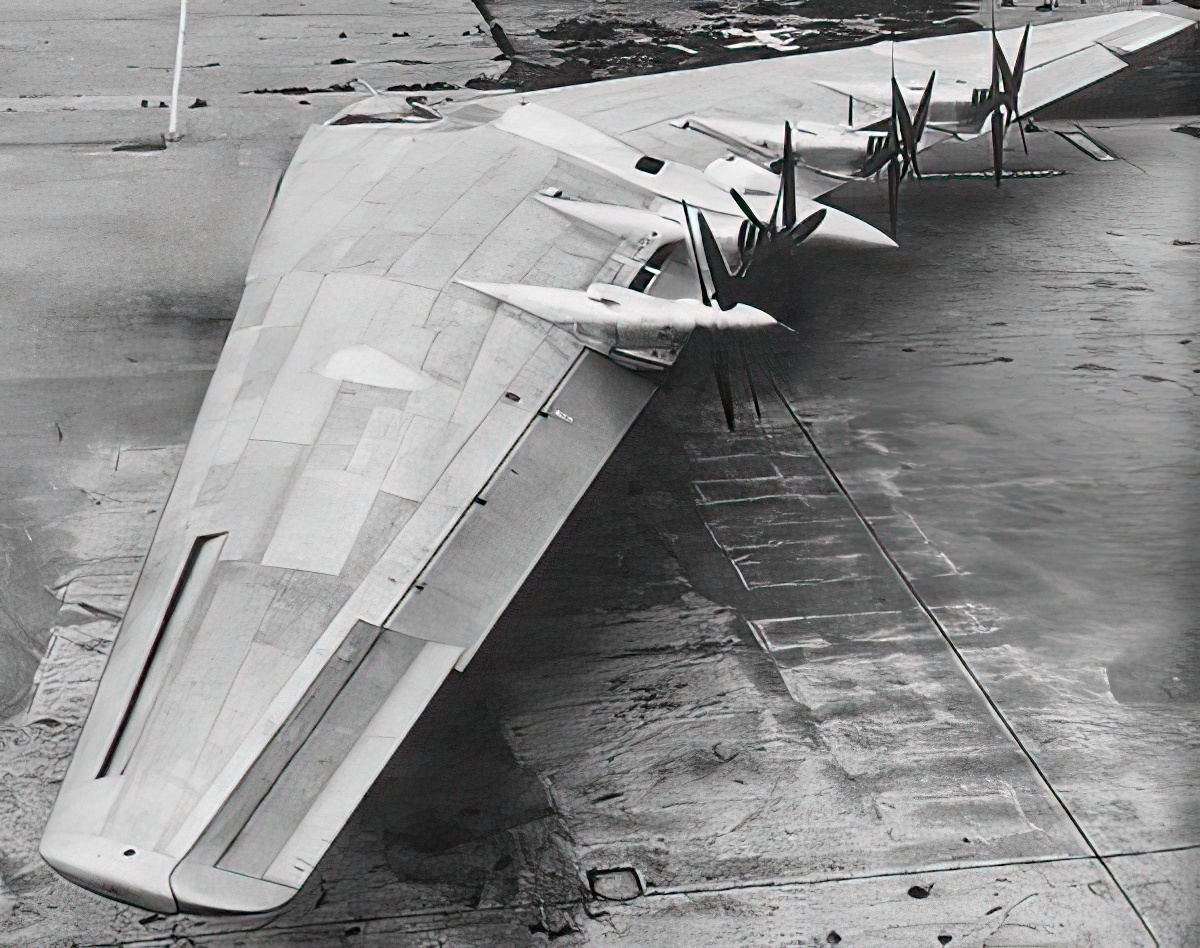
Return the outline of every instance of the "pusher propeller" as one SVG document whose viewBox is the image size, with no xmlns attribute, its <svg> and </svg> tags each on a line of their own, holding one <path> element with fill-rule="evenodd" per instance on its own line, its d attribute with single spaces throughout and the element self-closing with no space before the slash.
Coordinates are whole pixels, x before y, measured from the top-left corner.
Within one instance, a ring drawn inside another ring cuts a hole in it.
<svg viewBox="0 0 1200 948">
<path fill-rule="evenodd" d="M 790 123 L 785 123 L 783 159 L 777 165 L 780 176 L 780 184 L 771 218 L 766 224 L 759 218 L 742 195 L 732 188 L 729 193 L 746 218 L 739 233 L 740 264 L 730 278 L 747 281 L 758 278 L 773 267 L 790 263 L 792 251 L 821 225 L 827 213 L 823 208 L 799 220 L 795 175 L 797 164 L 792 143 Z M 714 239 L 711 248 L 718 256 L 724 270 L 723 261 Z M 701 228 L 702 241 L 708 224 L 704 221 Z M 741 301 L 749 301 L 744 293 L 738 297 Z M 706 258 L 711 269 L 713 260 Z"/>
<path fill-rule="evenodd" d="M 993 25 L 992 36 L 992 78 L 988 96 L 984 104 L 985 110 L 990 111 L 991 134 L 995 183 L 999 188 L 1003 172 L 1003 143 L 1008 129 L 1015 121 L 1020 133 L 1024 151 L 1028 155 L 1028 147 L 1020 109 L 1019 96 L 1024 74 L 1030 27 L 1026 25 L 1014 64 L 1010 67 Z"/>
<path fill-rule="evenodd" d="M 922 176 L 919 167 L 918 153 L 929 115 L 936 76 L 936 70 L 930 76 L 915 113 L 910 113 L 902 91 L 894 75 L 891 80 L 892 92 L 892 113 L 889 120 L 887 136 L 882 146 L 867 157 L 859 176 L 868 177 L 876 174 L 886 166 L 888 179 L 889 217 L 893 239 L 898 229 L 898 211 L 900 184 L 910 171 L 920 180 Z"/>
<path fill-rule="evenodd" d="M 823 209 L 799 219 L 795 183 L 795 156 L 791 144 L 791 129 L 787 124 L 779 190 L 771 218 L 764 223 L 736 190 L 729 191 L 745 217 L 738 239 L 740 260 L 736 269 L 731 271 L 703 211 L 696 213 L 693 227 L 691 208 L 684 202 L 683 211 L 699 285 L 701 302 L 726 311 L 740 305 L 752 306 L 765 312 L 768 306 L 763 303 L 771 298 L 769 283 L 773 275 L 777 275 L 794 264 L 796 248 L 818 228 L 828 213 Z M 740 363 L 757 413 L 761 416 L 761 407 L 744 341 L 740 337 L 734 345 L 725 330 L 712 329 L 709 342 L 713 372 L 727 425 L 731 431 L 735 429 L 736 417 L 733 394 L 735 363 Z M 707 281 L 700 265 L 701 255 L 708 273 Z"/>
</svg>

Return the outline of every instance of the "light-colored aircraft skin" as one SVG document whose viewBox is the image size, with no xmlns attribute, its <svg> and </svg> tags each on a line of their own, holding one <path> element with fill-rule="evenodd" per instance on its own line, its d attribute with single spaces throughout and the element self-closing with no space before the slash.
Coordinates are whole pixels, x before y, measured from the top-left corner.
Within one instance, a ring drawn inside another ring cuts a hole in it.
<svg viewBox="0 0 1200 948">
<path fill-rule="evenodd" d="M 634 330 L 689 333 L 697 327 L 718 331 L 764 329 L 781 325 L 772 316 L 742 302 L 727 310 L 692 299 L 664 300 L 622 287 L 608 284 L 593 284 L 585 291 L 516 284 L 499 284 L 457 281 L 494 299 L 503 301 L 556 325 L 595 327 L 614 331 L 626 328 Z"/>
<path fill-rule="evenodd" d="M 674 300 L 662 255 L 687 245 L 683 200 L 703 212 L 727 251 L 742 223 L 731 186 L 764 218 L 774 209 L 774 175 L 714 153 L 713 140 L 677 127 L 689 114 L 781 125 L 786 118 L 835 126 L 845 117 L 847 96 L 829 86 L 855 83 L 867 105 L 890 85 L 892 55 L 905 89 L 924 83 L 931 71 L 975 89 L 989 67 L 990 35 L 967 34 L 899 43 L 893 51 L 867 47 L 458 102 L 415 123 L 328 125 L 310 129 L 291 164 L 253 255 L 241 304 L 42 840 L 41 854 L 62 875 L 101 894 L 159 912 L 259 912 L 278 908 L 297 892 L 448 674 L 465 666 L 655 389 L 660 374 L 628 370 L 668 367 L 692 326 L 770 326 L 770 316 L 742 305 L 722 310 Z M 1189 27 L 1189 22 L 1153 12 L 1128 12 L 1034 28 L 1022 100 L 1027 113 L 1123 67 L 1120 57 Z M 890 246 L 870 225 L 830 210 L 815 235 Z M 840 182 L 800 170 L 801 216 L 822 207 L 812 200 Z M 388 116 L 389 98 L 375 96 L 347 110 Z M 1011 30 L 1000 37 L 1010 51 L 1020 38 Z"/>
<path fill-rule="evenodd" d="M 537 200 L 561 214 L 597 228 L 621 239 L 638 241 L 642 254 L 649 256 L 658 248 L 683 241 L 685 233 L 684 211 L 680 203 L 661 198 L 651 201 L 648 210 L 573 199 L 560 192 L 553 195 L 539 195 Z M 825 221 L 810 238 L 814 243 L 839 244 L 878 248 L 896 248 L 896 242 L 875 228 L 850 215 L 828 208 Z M 710 211 L 706 217 L 723 252 L 732 259 L 738 256 L 738 238 L 746 218 L 740 213 L 736 215 Z M 704 172 L 708 177 L 717 165 L 723 170 L 733 164 L 748 165 L 763 174 L 777 192 L 779 177 L 741 158 L 730 156 L 714 161 Z M 734 188 L 747 198 L 756 199 L 765 192 L 746 184 L 747 176 L 737 170 L 727 178 L 729 188 Z M 814 202 L 806 202 L 810 211 L 824 207 Z M 720 186 L 723 179 L 714 173 L 710 179 Z"/>
<path fill-rule="evenodd" d="M 950 138 L 967 140 L 985 133 L 991 112 L 991 32 L 980 32 L 964 45 L 974 44 L 977 53 L 970 63 L 957 56 L 948 59 L 916 54 L 909 43 L 882 42 L 865 48 L 880 57 L 887 56 L 890 76 L 865 79 L 852 75 L 815 81 L 817 85 L 843 97 L 845 118 L 839 122 L 808 121 L 802 114 L 785 116 L 791 123 L 799 163 L 814 173 L 843 181 L 862 176 L 868 160 L 884 143 L 892 107 L 892 76 L 912 113 L 928 83 L 933 85 L 927 128 L 917 148 L 930 148 Z M 1085 75 L 1101 78 L 1116 65 L 1114 54 L 1132 52 L 1132 45 L 1163 36 L 1161 23 L 1144 23 L 1110 37 L 1085 51 L 1073 51 L 1059 61 L 1060 48 L 1044 41 L 1048 31 L 1038 31 L 1028 53 L 1033 90 L 1021 98 L 1028 113 L 1048 103 L 1064 80 L 1080 83 Z M 696 114 L 676 124 L 714 138 L 749 160 L 770 163 L 779 159 L 783 148 L 783 130 L 780 122 Z M 995 35 L 1006 61 L 1013 62 L 1020 50 L 1020 31 L 1010 30 Z"/>
<path fill-rule="evenodd" d="M 679 206 L 683 202 L 713 215 L 714 233 L 721 239 L 736 241 L 736 234 L 745 217 L 728 191 L 735 186 L 760 219 L 769 219 L 774 210 L 779 178 L 744 160 L 728 174 L 729 163 L 721 159 L 712 163 L 703 171 L 680 162 L 659 159 L 646 170 L 638 166 L 648 159 L 640 151 L 576 120 L 532 102 L 506 111 L 496 124 L 499 128 L 547 146 L 624 183 Z M 824 220 L 813 236 L 813 240 L 829 240 L 894 248 L 894 241 L 879 230 L 850 214 L 802 198 L 797 209 L 801 218 L 822 209 L 828 210 Z"/>
<path fill-rule="evenodd" d="M 600 229 L 613 236 L 625 240 L 653 240 L 657 245 L 677 242 L 683 240 L 685 233 L 683 224 L 666 208 L 662 214 L 646 209 L 572 199 L 559 192 L 548 194 L 537 194 L 536 199 L 541 203 L 566 216 Z"/>
<path fill-rule="evenodd" d="M 885 142 L 887 130 L 853 128 L 849 126 L 807 122 L 796 122 L 791 125 L 794 145 L 799 160 L 804 167 L 814 172 L 842 181 L 862 176 L 867 158 Z M 743 155 L 759 155 L 761 160 L 770 163 L 778 160 L 783 150 L 783 127 L 778 123 L 759 122 L 746 120 L 690 117 L 685 127 L 710 136 L 736 149 Z M 927 148 L 949 137 L 946 133 L 938 134 L 928 128 L 921 140 L 921 148 Z M 753 163 L 749 158 L 741 158 L 748 163 Z"/>
</svg>

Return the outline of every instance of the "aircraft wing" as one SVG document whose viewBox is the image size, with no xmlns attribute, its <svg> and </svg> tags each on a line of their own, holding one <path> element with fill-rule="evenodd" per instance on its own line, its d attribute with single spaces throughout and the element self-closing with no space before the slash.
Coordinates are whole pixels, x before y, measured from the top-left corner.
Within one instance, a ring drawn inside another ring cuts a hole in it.
<svg viewBox="0 0 1200 948">
<path fill-rule="evenodd" d="M 43 856 L 67 877 L 105 894 L 159 911 L 262 911 L 293 896 L 450 670 L 465 665 L 657 385 L 584 347 L 573 335 L 451 282 L 456 278 L 585 287 L 612 256 L 612 239 L 576 226 L 532 198 L 555 177 L 556 153 L 488 126 L 416 133 L 386 124 L 312 128 L 299 149 L 253 256 L 246 291 L 42 843 Z"/>
<path fill-rule="evenodd" d="M 693 116 L 778 122 L 786 119 L 839 125 L 848 119 L 848 98 L 854 97 L 856 127 L 890 115 L 891 41 L 871 45 L 599 83 L 527 94 L 523 97 L 570 115 L 653 155 L 663 154 L 699 168 L 723 153 L 724 145 L 672 125 Z M 1190 20 L 1146 9 L 1033 26 L 1021 99 L 1023 110 L 1035 111 L 1126 67 L 1121 57 L 1138 52 L 1195 25 Z M 952 97 L 969 102 L 972 90 L 990 85 L 991 32 L 976 32 L 895 42 L 895 74 L 914 106 L 932 71 L 939 72 L 934 99 Z M 802 196 L 814 198 L 838 188 L 845 181 L 801 168 L 798 183 Z M 1011 29 L 997 33 L 1010 62 L 1015 58 L 1023 30 Z M 946 139 L 931 129 L 926 147 Z M 864 114 L 863 105 L 875 107 L 874 113 Z"/>
<path fill-rule="evenodd" d="M 1122 57 L 1131 55 L 1188 28 L 1192 22 L 1166 14 L 1138 11 L 1048 24 L 1032 29 L 1021 101 L 1023 109 L 1028 115 L 1127 67 Z M 896 75 L 912 104 L 918 98 L 931 71 L 938 71 L 939 91 L 985 89 L 990 85 L 990 30 L 896 43 Z M 873 109 L 874 118 L 886 118 L 891 109 L 890 64 L 874 76 L 844 75 L 814 80 L 821 86 Z M 1009 29 L 996 33 L 1010 63 L 1015 59 L 1023 30 Z M 890 44 L 880 43 L 872 47 L 882 58 L 889 52 Z"/>
<path fill-rule="evenodd" d="M 651 181 L 671 161 L 687 193 L 719 214 L 728 194 L 697 171 L 723 152 L 718 144 L 670 124 L 683 115 L 706 110 L 774 120 L 794 113 L 837 120 L 845 97 L 819 84 L 835 77 L 888 76 L 888 60 L 869 47 L 460 102 L 417 130 L 399 123 L 330 125 L 310 130 L 291 165 L 252 258 L 244 296 L 42 841 L 43 856 L 62 874 L 96 891 L 157 911 L 263 911 L 281 905 L 296 892 L 447 675 L 466 664 L 656 387 L 654 381 L 586 348 L 576 335 L 477 294 L 454 280 L 585 288 L 601 273 L 624 282 L 644 273 L 659 245 L 581 225 L 537 199 L 546 188 L 644 209 L 664 198 Z M 1078 55 L 1112 56 L 1096 43 L 1126 50 L 1189 24 L 1153 13 L 1126 13 L 1046 27 L 1054 41 L 1033 43 L 1038 71 Z M 965 70 L 985 38 L 969 35 L 904 43 L 907 53 Z M 548 125 L 506 114 L 527 100 L 575 121 Z M 603 134 L 580 139 L 579 122 Z"/>
</svg>

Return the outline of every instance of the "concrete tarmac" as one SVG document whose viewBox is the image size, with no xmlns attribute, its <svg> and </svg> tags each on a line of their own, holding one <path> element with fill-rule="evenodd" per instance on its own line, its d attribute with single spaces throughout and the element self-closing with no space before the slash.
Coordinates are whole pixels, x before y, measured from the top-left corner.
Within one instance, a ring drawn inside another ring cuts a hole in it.
<svg viewBox="0 0 1200 948">
<path fill-rule="evenodd" d="M 493 945 L 616 943 L 639 945 L 1191 945 L 1200 942 L 1197 786 L 1197 387 L 1195 138 L 1171 130 L 1179 122 L 1089 122 L 1086 130 L 1120 158 L 1096 163 L 1051 129 L 1030 136 L 1031 156 L 1012 163 L 1069 173 L 1004 183 L 954 177 L 904 185 L 900 251 L 879 257 L 813 253 L 789 294 L 797 336 L 767 339 L 754 364 L 773 366 L 778 394 L 759 368 L 760 420 L 743 385 L 736 434 L 725 431 L 703 345 L 693 345 L 465 674 L 448 683 L 291 907 L 268 919 L 161 918 L 96 898 L 60 880 L 35 857 L 40 827 L 218 348 L 285 146 L 256 147 L 248 133 L 144 156 L 73 144 L 7 147 L 5 278 L 14 289 L 1 331 L 14 343 L 4 379 L 5 685 L 10 717 L 1 728 L 0 944 Z M 838 192 L 837 203 L 879 223 L 884 195 L 865 184 Z M 985 168 L 987 155 L 965 147 L 940 152 L 930 171 Z"/>
</svg>

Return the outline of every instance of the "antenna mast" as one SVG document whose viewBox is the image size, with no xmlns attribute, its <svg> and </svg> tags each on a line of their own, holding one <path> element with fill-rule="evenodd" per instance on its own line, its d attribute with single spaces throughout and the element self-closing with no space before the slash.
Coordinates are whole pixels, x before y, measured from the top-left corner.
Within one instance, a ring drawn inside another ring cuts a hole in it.
<svg viewBox="0 0 1200 948">
<path fill-rule="evenodd" d="M 187 0 L 180 0 L 180 13 L 170 108 L 169 127 L 165 137 L 167 141 L 177 141 L 182 137 L 178 130 L 178 104 L 184 51 L 187 9 Z"/>
</svg>

